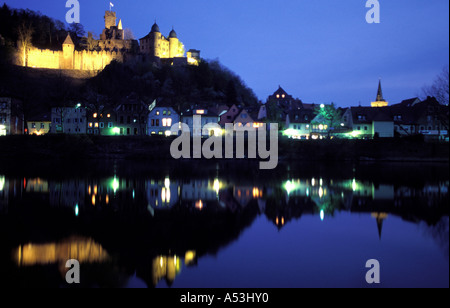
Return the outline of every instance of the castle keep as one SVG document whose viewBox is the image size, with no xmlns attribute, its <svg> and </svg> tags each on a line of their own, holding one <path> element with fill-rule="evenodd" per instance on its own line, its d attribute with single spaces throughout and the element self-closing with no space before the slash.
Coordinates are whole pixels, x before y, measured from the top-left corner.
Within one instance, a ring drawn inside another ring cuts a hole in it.
<svg viewBox="0 0 450 308">
<path fill-rule="evenodd" d="M 113 61 L 125 62 L 130 60 L 145 61 L 151 61 L 157 64 L 188 65 L 197 65 L 200 57 L 200 52 L 196 50 L 189 50 L 186 56 L 183 44 L 180 42 L 174 30 L 171 31 L 167 39 L 162 35 L 156 22 L 148 35 L 140 40 L 140 47 L 138 41 L 126 37 L 121 19 L 117 24 L 116 12 L 106 11 L 105 16 L 105 26 L 99 40 L 94 40 L 91 35 L 86 39 L 88 43 L 84 50 L 76 50 L 72 39 L 69 33 L 62 46 L 62 50 L 58 51 L 50 50 L 44 50 L 32 47 L 26 50 L 25 63 L 22 57 L 18 57 L 19 65 L 37 68 L 81 70 L 100 71 Z"/>
</svg>

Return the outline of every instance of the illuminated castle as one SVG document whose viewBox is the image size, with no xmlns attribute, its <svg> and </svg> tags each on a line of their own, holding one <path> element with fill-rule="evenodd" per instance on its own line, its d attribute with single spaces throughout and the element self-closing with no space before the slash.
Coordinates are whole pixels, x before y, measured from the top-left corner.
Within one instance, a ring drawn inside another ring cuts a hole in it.
<svg viewBox="0 0 450 308">
<path fill-rule="evenodd" d="M 160 59 L 169 59 L 171 64 L 178 62 L 188 61 L 186 64 L 197 65 L 200 57 L 200 51 L 196 50 L 189 50 L 186 58 L 184 45 L 179 40 L 176 33 L 173 28 L 172 30 L 167 38 L 162 35 L 159 27 L 155 22 L 151 29 L 150 33 L 146 36 L 140 39 L 140 52 Z"/>
<path fill-rule="evenodd" d="M 105 16 L 105 27 L 100 36 L 100 40 L 96 40 L 90 35 L 86 40 L 88 43 L 86 49 L 81 51 L 77 51 L 69 33 L 60 51 L 44 50 L 33 47 L 29 48 L 25 51 L 19 51 L 16 62 L 18 65 L 37 68 L 100 71 L 113 61 L 124 62 L 131 60 L 138 61 L 152 61 L 157 64 L 163 63 L 174 65 L 198 65 L 200 52 L 196 50 L 190 50 L 185 57 L 184 45 L 178 40 L 176 33 L 172 30 L 168 39 L 161 35 L 159 28 L 156 24 L 152 27 L 152 31 L 145 37 L 141 40 L 141 48 L 136 40 L 126 38 L 121 19 L 117 25 L 116 13 L 111 11 L 106 11 Z"/>
</svg>

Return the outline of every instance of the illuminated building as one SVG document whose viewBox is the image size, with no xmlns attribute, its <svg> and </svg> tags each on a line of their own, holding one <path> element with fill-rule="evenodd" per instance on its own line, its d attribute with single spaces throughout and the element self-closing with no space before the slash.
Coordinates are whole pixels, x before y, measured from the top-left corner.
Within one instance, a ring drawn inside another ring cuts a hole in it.
<svg viewBox="0 0 450 308">
<path fill-rule="evenodd" d="M 137 40 L 127 37 L 126 32 L 123 27 L 122 19 L 117 23 L 116 12 L 110 11 L 106 11 L 104 16 L 105 24 L 105 28 L 103 29 L 99 40 L 95 39 L 89 34 L 82 44 L 83 50 L 78 50 L 75 45 L 72 37 L 68 34 L 60 50 L 39 49 L 34 47 L 29 47 L 25 54 L 23 50 L 17 50 L 17 65 L 35 68 L 61 69 L 91 71 L 98 72 L 102 70 L 113 61 L 123 62 L 130 61 L 148 61 L 147 55 L 151 55 L 154 63 L 161 63 L 161 60 L 168 60 L 168 64 L 177 65 L 198 65 L 200 58 L 200 51 L 192 49 L 185 53 L 184 47 L 178 39 L 176 33 L 172 30 L 167 39 L 160 34 L 159 28 L 155 23 L 150 34 L 143 38 L 140 47 Z"/>
<path fill-rule="evenodd" d="M 24 132 L 24 127 L 22 107 L 22 103 L 20 100 L 13 98 L 0 97 L 0 136 L 13 135 L 22 135 Z"/>
<path fill-rule="evenodd" d="M 289 138 L 296 139 L 310 139 L 311 129 L 312 129 L 311 125 L 311 121 L 314 117 L 314 111 L 311 109 L 307 109 L 301 108 L 303 109 L 294 110 L 288 113 L 286 117 L 286 130 L 282 133 Z"/>
<path fill-rule="evenodd" d="M 185 64 L 194 65 L 198 65 L 198 61 L 200 60 L 200 51 L 196 50 L 189 50 L 185 56 L 185 47 L 178 38 L 174 29 L 170 32 L 168 37 L 166 37 L 161 34 L 159 26 L 155 22 L 151 29 L 150 33 L 146 36 L 140 39 L 140 52 L 154 58 L 156 58 L 172 65 L 181 65 Z"/>
<path fill-rule="evenodd" d="M 367 139 L 371 139 L 376 136 L 380 138 L 390 138 L 394 137 L 394 123 L 390 115 L 389 107 L 383 108 L 361 107 L 349 107 L 343 115 L 343 124 L 351 130 L 347 135 L 348 138 Z"/>
<path fill-rule="evenodd" d="M 380 79 L 379 83 L 377 95 L 375 102 L 372 102 L 371 105 L 373 108 L 386 107 L 388 106 L 388 102 L 384 100 L 382 90 L 381 84 L 381 80 Z"/>
<path fill-rule="evenodd" d="M 51 122 L 51 117 L 47 114 L 46 114 L 38 116 L 32 117 L 27 121 L 28 134 L 31 135 L 38 135 L 38 136 L 47 134 L 50 132 Z"/>
<path fill-rule="evenodd" d="M 147 121 L 148 126 L 147 131 L 149 135 L 166 135 L 166 132 L 170 132 L 171 126 L 180 123 L 180 117 L 178 113 L 170 106 L 170 104 L 164 101 L 156 103 L 149 108 L 151 109 L 148 118 L 148 123 Z"/>
</svg>

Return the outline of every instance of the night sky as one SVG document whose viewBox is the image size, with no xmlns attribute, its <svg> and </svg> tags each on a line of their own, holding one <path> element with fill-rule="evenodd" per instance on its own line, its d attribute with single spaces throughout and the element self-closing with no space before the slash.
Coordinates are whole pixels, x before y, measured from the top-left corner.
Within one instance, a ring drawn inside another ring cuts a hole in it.
<svg viewBox="0 0 450 308">
<path fill-rule="evenodd" d="M 281 85 L 288 93 L 308 103 L 322 103 L 335 102 L 338 106 L 369 105 L 376 97 L 378 79 L 382 78 L 385 99 L 392 104 L 421 94 L 421 88 L 433 80 L 449 62 L 449 0 L 381 0 L 381 24 L 367 24 L 365 18 L 366 13 L 365 0 L 276 0 L 192 0 L 188 1 L 176 0 L 113 0 L 118 17 L 122 19 L 124 28 L 130 28 L 137 39 L 145 36 L 156 19 L 163 35 L 167 36 L 173 26 L 186 49 L 200 49 L 204 59 L 216 59 L 239 75 L 263 102 Z M 104 11 L 109 9 L 109 0 L 81 0 L 81 22 L 87 30 L 99 35 L 104 27 Z M 65 0 L 0 0 L 12 8 L 28 8 L 64 22 L 66 13 Z"/>
</svg>

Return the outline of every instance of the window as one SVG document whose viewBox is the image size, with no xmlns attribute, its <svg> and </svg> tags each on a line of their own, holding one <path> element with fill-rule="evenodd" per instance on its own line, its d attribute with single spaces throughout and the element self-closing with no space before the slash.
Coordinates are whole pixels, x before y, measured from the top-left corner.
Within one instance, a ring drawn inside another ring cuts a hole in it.
<svg viewBox="0 0 450 308">
<path fill-rule="evenodd" d="M 360 132 L 361 128 L 360 125 L 359 127 L 358 125 L 357 130 L 359 130 Z"/>
<path fill-rule="evenodd" d="M 45 124 L 43 123 L 42 122 L 40 128 L 43 129 L 45 128 Z"/>
<path fill-rule="evenodd" d="M 364 130 L 367 131 L 368 129 L 367 125 L 366 127 L 365 125 Z"/>
<path fill-rule="evenodd" d="M 156 126 L 160 126 L 160 122 L 158 118 L 156 121 Z"/>
<path fill-rule="evenodd" d="M 120 124 L 124 124 L 124 117 L 122 116 L 120 116 Z"/>
<path fill-rule="evenodd" d="M 78 123 L 78 119 L 76 117 L 74 120 L 74 123 Z"/>
<path fill-rule="evenodd" d="M 95 124 L 95 128 L 98 128 L 99 127 L 99 123 L 97 121 Z"/>
<path fill-rule="evenodd" d="M 79 120 L 79 123 L 83 123 L 83 119 L 81 117 Z"/>
<path fill-rule="evenodd" d="M 89 128 L 92 128 L 93 127 L 93 123 L 91 122 L 88 124 Z"/>
<path fill-rule="evenodd" d="M 296 130 L 297 129 L 297 125 L 295 125 L 292 127 Z"/>
<path fill-rule="evenodd" d="M 108 128 L 113 128 L 113 123 L 112 122 L 108 122 Z"/>
<path fill-rule="evenodd" d="M 110 118 L 111 116 L 111 114 L 107 114 L 107 118 Z"/>
<path fill-rule="evenodd" d="M 32 129 L 35 129 L 36 127 L 36 123 L 32 123 L 31 127 L 32 125 Z"/>
<path fill-rule="evenodd" d="M 167 113 L 167 111 L 165 109 L 163 112 L 163 115 L 166 115 Z"/>
<path fill-rule="evenodd" d="M 93 118 L 97 118 L 98 116 L 97 112 L 96 114 L 95 112 L 93 115 Z"/>
<path fill-rule="evenodd" d="M 160 114 L 160 112 L 158 111 L 156 111 L 156 115 L 159 116 Z"/>
<path fill-rule="evenodd" d="M 130 124 L 131 122 L 131 118 L 129 115 L 127 118 L 127 124 Z"/>
<path fill-rule="evenodd" d="M 242 114 L 241 117 L 242 118 L 244 119 L 247 118 L 247 114 Z"/>
<path fill-rule="evenodd" d="M 394 117 L 394 121 L 402 121 L 402 115 L 397 115 L 395 116 Z"/>
<path fill-rule="evenodd" d="M 67 123 L 71 123 L 71 119 L 67 119 Z"/>
<path fill-rule="evenodd" d="M 104 128 L 104 123 L 102 121 L 100 124 L 100 128 Z"/>
</svg>

